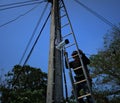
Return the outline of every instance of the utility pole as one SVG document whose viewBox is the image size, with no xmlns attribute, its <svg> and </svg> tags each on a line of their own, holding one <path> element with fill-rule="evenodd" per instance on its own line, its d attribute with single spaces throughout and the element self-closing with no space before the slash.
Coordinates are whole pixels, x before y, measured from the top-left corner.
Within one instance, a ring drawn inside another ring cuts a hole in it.
<svg viewBox="0 0 120 103">
<path fill-rule="evenodd" d="M 56 46 L 61 40 L 61 34 L 60 21 L 60 17 L 59 4 L 60 0 L 47 0 L 52 4 L 51 13 L 51 25 L 50 40 L 50 44 L 49 59 L 48 72 L 48 76 L 47 91 L 47 96 L 46 103 L 62 103 L 63 97 L 63 91 L 62 76 L 62 58 L 61 51 L 57 49 L 56 50 Z"/>
</svg>

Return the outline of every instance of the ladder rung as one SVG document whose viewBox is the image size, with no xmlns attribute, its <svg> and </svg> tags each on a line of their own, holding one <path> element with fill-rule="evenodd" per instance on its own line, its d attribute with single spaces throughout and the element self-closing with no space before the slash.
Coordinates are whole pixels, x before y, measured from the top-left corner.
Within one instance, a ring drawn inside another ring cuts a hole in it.
<svg viewBox="0 0 120 103">
<path fill-rule="evenodd" d="M 61 16 L 59 17 L 62 18 L 66 16 L 66 14 L 65 14 Z"/>
<path fill-rule="evenodd" d="M 68 23 L 64 25 L 60 28 L 62 28 L 66 26 L 70 24 Z"/>
<path fill-rule="evenodd" d="M 72 32 L 68 34 L 67 34 L 64 36 L 62 37 L 64 38 L 74 33 L 72 33 Z"/>
<path fill-rule="evenodd" d="M 65 47 L 66 48 L 70 47 L 76 44 L 74 43 L 70 45 Z"/>
<path fill-rule="evenodd" d="M 59 4 L 59 9 L 65 8 L 64 7 L 64 6 L 62 2 Z"/>
<path fill-rule="evenodd" d="M 72 70 L 74 70 L 74 71 L 79 69 L 83 67 L 81 66 L 79 67 L 78 67 Z"/>
<path fill-rule="evenodd" d="M 86 81 L 86 79 L 79 81 L 74 83 L 74 84 L 78 84 Z"/>
<path fill-rule="evenodd" d="M 83 95 L 77 98 L 79 99 L 83 98 L 87 96 L 90 96 L 92 94 L 88 93 L 84 95 Z"/>
<path fill-rule="evenodd" d="M 72 59 L 74 57 L 78 56 L 78 54 L 75 55 L 67 59 Z"/>
<path fill-rule="evenodd" d="M 62 4 L 61 0 L 60 2 L 59 0 L 59 6 L 63 5 Z"/>
<path fill-rule="evenodd" d="M 65 6 L 61 5 L 60 5 L 59 9 L 63 8 Z"/>
</svg>

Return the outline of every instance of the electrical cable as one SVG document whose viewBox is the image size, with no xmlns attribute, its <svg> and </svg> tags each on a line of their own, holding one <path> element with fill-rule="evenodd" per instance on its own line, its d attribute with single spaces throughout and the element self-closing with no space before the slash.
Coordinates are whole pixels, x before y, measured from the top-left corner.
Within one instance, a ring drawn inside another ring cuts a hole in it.
<svg viewBox="0 0 120 103">
<path fill-rule="evenodd" d="M 63 75 L 64 80 L 63 78 L 64 82 L 65 90 L 66 102 L 68 102 L 68 92 L 67 83 L 66 78 L 67 80 L 66 75 L 64 66 L 65 60 L 64 62 L 65 57 L 62 61 L 63 61 L 62 63 L 63 65 L 62 67 Z M 63 55 L 65 51 L 66 50 L 62 50 L 62 57 L 64 57 L 64 55 Z"/>
<path fill-rule="evenodd" d="M 79 1 L 77 0 L 73 0 L 76 2 L 87 10 L 91 13 L 97 17 L 105 23 L 110 26 L 114 28 L 119 31 L 120 31 L 118 27 L 104 17 L 99 14 L 91 9 L 89 8 L 85 5 Z"/>
<path fill-rule="evenodd" d="M 12 3 L 8 4 L 0 5 L 0 7 L 4 7 L 9 6 L 21 4 L 31 2 L 40 1 L 38 0 L 34 0 L 36 1 L 27 0 L 29 1 L 20 2 Z"/>
<path fill-rule="evenodd" d="M 50 12 L 42 28 L 40 31 L 39 35 L 38 35 L 36 40 L 31 49 L 23 65 L 24 66 L 25 66 L 27 62 L 30 57 L 31 53 L 32 53 L 35 46 L 38 41 L 41 34 L 48 20 L 50 16 L 51 12 Z"/>
<path fill-rule="evenodd" d="M 3 8 L 0 9 L 0 11 L 1 11 L 14 8 L 25 6 L 30 5 L 39 4 L 44 2 L 46 1 L 38 1 L 40 2 L 36 2 L 25 4 L 17 5 L 9 7 Z"/>
<path fill-rule="evenodd" d="M 24 58 L 29 46 L 30 46 L 30 44 L 33 38 L 38 27 L 43 17 L 46 10 L 47 10 L 48 4 L 48 2 L 45 6 L 45 8 L 44 8 L 40 18 L 38 21 L 36 26 L 30 38 L 30 40 L 29 40 L 24 52 L 23 53 L 23 54 L 20 60 L 19 65 L 22 63 L 23 59 Z"/>
<path fill-rule="evenodd" d="M 37 7 L 39 5 L 35 6 L 26 12 L 22 14 L 11 20 L 7 22 L 0 25 L 0 28 L 9 24 L 17 20 L 21 17 L 22 17 L 29 13 Z"/>
<path fill-rule="evenodd" d="M 24 67 L 26 64 L 32 53 L 36 44 L 37 43 L 42 32 L 51 14 L 51 12 L 50 12 L 45 21 L 45 22 L 42 27 L 40 31 L 38 36 L 37 36 L 36 40 L 33 45 L 24 63 L 22 67 Z M 13 80 L 12 88 L 14 86 L 19 76 L 24 69 L 22 68 L 19 72 L 14 81 Z"/>
</svg>

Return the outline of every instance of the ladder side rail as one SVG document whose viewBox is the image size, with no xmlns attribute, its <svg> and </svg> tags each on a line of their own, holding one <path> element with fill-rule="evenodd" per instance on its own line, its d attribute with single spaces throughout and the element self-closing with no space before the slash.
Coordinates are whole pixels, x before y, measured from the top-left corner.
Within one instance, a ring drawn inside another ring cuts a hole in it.
<svg viewBox="0 0 120 103">
<path fill-rule="evenodd" d="M 73 30 L 71 22 L 68 15 L 67 10 L 63 1 L 64 0 L 61 0 L 63 4 L 64 10 L 65 8 L 66 15 L 68 19 L 72 33 L 73 33 L 73 36 L 76 46 L 78 52 L 79 51 L 79 49 L 75 35 Z M 80 60 L 81 64 L 83 68 L 82 67 L 83 71 L 83 72 L 85 76 L 85 77 L 87 80 L 88 85 L 91 86 L 88 84 L 90 84 L 88 80 L 87 74 L 86 73 L 85 68 L 83 64 L 82 57 L 81 59 L 81 54 L 79 52 L 78 53 Z M 90 91 L 91 93 L 91 90 L 89 86 Z"/>
<path fill-rule="evenodd" d="M 76 91 L 76 85 L 74 85 L 74 81 L 72 71 L 69 65 L 69 60 L 67 55 L 64 55 L 66 61 L 69 71 L 70 80 L 72 85 L 73 91 L 73 93 L 75 97 L 76 103 L 80 103 L 78 101 L 78 97 Z M 65 49 L 65 46 L 63 49 L 63 54 L 66 50 Z M 65 5 L 64 4 L 61 8 L 63 7 L 63 9 Z M 63 2 L 61 2 L 61 4 L 62 6 Z M 63 0 L 61 0 L 61 1 L 62 1 Z M 65 10 L 65 12 L 66 12 L 66 11 Z M 61 28 L 62 28 L 62 27 L 61 26 Z"/>
<path fill-rule="evenodd" d="M 72 25 L 69 17 L 68 14 L 67 10 L 63 1 L 64 0 L 61 0 L 63 4 L 63 6 L 65 10 L 68 21 L 70 25 L 71 31 L 73 35 L 74 40 L 78 51 L 79 48 L 78 47 L 77 41 L 75 36 L 74 31 L 72 27 Z"/>
<path fill-rule="evenodd" d="M 92 98 L 93 100 L 92 92 L 89 80 L 88 79 L 87 73 L 86 72 L 85 67 L 82 60 L 81 55 L 79 52 L 78 53 L 80 60 L 83 72 L 85 77 L 87 81 L 88 88 L 90 92 Z M 73 30 L 71 22 L 68 15 L 67 10 L 63 1 L 64 0 L 61 0 L 63 4 L 64 10 L 65 8 L 66 15 L 68 19 L 70 26 L 71 30 L 74 40 L 74 41 L 76 45 L 77 51 L 79 51 L 79 49 L 75 35 Z"/>
</svg>

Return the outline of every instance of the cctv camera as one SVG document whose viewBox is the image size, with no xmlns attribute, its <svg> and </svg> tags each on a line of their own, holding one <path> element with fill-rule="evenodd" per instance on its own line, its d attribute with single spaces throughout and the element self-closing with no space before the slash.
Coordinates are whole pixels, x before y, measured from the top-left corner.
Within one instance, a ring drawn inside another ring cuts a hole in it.
<svg viewBox="0 0 120 103">
<path fill-rule="evenodd" d="M 66 39 L 65 40 L 60 42 L 56 47 L 57 49 L 61 50 L 65 45 L 69 43 L 69 41 L 70 40 Z"/>
</svg>

